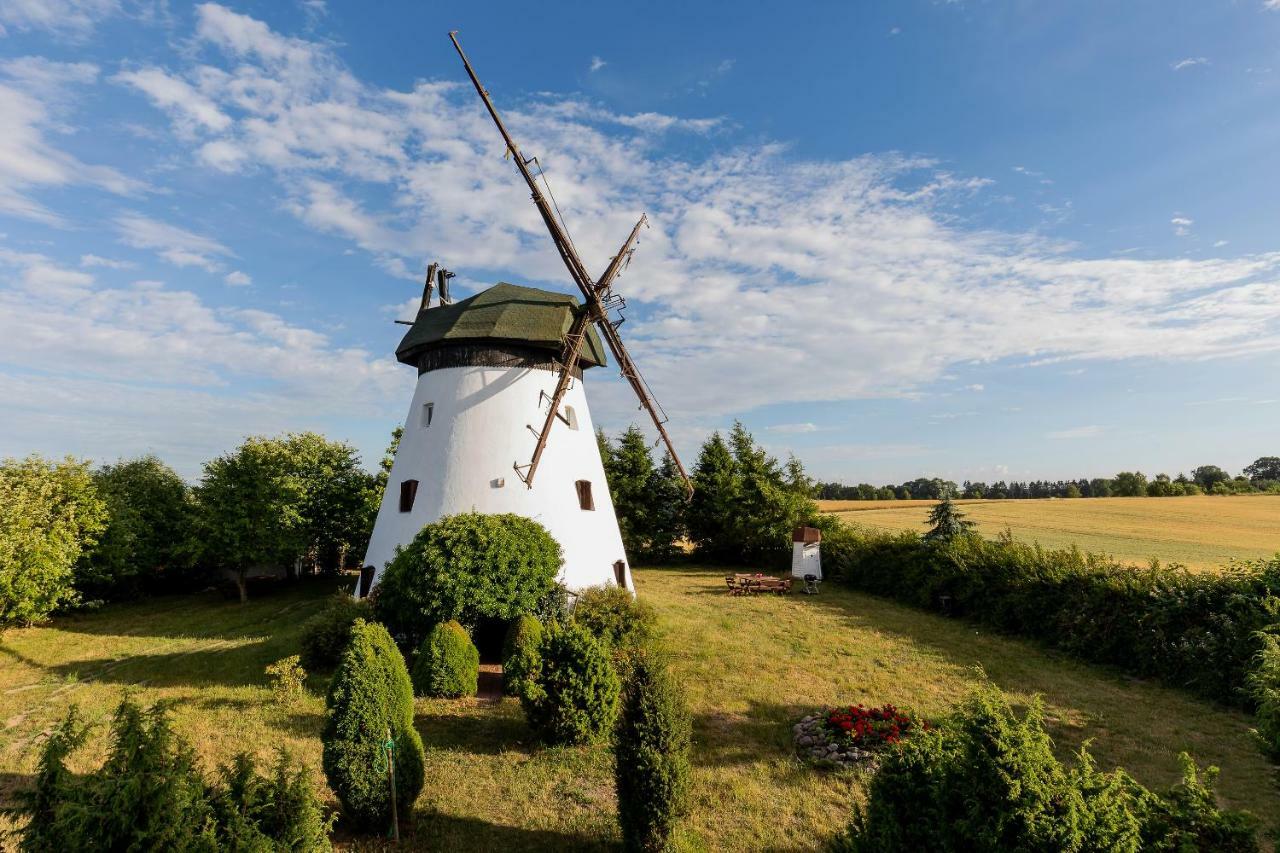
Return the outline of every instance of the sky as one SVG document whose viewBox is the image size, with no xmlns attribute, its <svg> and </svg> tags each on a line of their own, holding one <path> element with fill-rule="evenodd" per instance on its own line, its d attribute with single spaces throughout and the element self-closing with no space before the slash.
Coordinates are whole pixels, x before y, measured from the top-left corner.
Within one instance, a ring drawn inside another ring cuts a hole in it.
<svg viewBox="0 0 1280 853">
<path fill-rule="evenodd" d="M 601 271 L 642 212 L 651 224 L 616 288 L 629 302 L 622 334 L 671 419 L 670 428 L 688 463 L 707 434 L 740 420 L 776 455 L 796 454 L 819 479 L 884 483 L 924 476 L 983 480 L 1106 476 L 1126 468 L 1174 474 L 1208 463 L 1235 471 L 1280 447 L 1280 0 L 1033 1 L 728 4 L 226 2 L 190 5 L 151 0 L 0 0 L 0 455 L 71 454 L 103 461 L 154 451 L 188 477 L 247 435 L 313 429 L 354 444 L 372 467 L 407 408 L 416 374 L 392 355 L 432 260 L 456 272 L 455 298 L 502 280 L 572 292 L 573 287 L 446 35 L 454 29 L 526 155 L 537 155 L 587 267 Z M 639 419 L 633 396 L 611 367 L 586 374 L 594 419 L 612 433 Z"/>
</svg>

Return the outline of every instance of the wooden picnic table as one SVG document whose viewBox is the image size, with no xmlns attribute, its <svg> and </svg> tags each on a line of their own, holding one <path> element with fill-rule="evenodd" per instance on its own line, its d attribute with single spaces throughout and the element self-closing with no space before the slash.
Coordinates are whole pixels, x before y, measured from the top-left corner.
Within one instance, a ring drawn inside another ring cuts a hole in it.
<svg viewBox="0 0 1280 853">
<path fill-rule="evenodd" d="M 789 593 L 793 580 L 789 577 L 779 578 L 761 573 L 736 573 L 725 577 L 728 590 L 731 595 L 749 595 L 770 592 L 781 595 Z"/>
</svg>

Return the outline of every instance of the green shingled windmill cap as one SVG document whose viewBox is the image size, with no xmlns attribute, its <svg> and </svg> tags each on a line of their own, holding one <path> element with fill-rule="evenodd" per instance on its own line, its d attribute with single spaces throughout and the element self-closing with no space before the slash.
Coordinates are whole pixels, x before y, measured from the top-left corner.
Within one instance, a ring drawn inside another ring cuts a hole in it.
<svg viewBox="0 0 1280 853">
<path fill-rule="evenodd" d="M 564 337 L 572 324 L 579 301 L 571 295 L 500 282 L 486 290 L 452 304 L 423 309 L 396 349 L 397 360 L 411 365 L 424 350 L 452 344 L 495 342 L 544 348 L 559 354 L 563 346 Z M 606 356 L 594 326 L 589 325 L 579 360 L 581 367 L 606 365 Z"/>
</svg>

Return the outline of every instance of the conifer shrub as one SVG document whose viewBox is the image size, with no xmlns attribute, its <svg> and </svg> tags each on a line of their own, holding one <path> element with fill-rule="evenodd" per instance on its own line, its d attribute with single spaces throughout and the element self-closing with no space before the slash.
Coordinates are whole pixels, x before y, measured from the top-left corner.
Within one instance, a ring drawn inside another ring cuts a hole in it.
<svg viewBox="0 0 1280 853">
<path fill-rule="evenodd" d="M 208 784 L 199 772 L 191 745 L 174 733 L 163 708 L 144 709 L 126 696 L 111 719 L 109 751 L 101 767 L 77 777 L 65 765 L 69 756 L 83 745 L 87 731 L 74 705 L 42 746 L 34 788 L 18 793 L 18 805 L 8 813 L 26 821 L 17 832 L 17 850 L 31 851 L 126 850 L 189 851 L 258 850 L 327 851 L 333 817 L 327 814 L 305 768 L 297 768 L 282 751 L 270 776 L 259 775 L 250 756 L 237 755 L 214 784 Z"/>
<path fill-rule="evenodd" d="M 538 522 L 512 514 L 462 513 L 425 525 L 410 544 L 397 552 L 380 581 L 376 609 L 378 617 L 411 648 L 420 644 L 434 625 L 453 620 L 473 626 L 483 619 L 509 620 L 534 611 L 553 592 L 562 561 L 561 550 L 554 538 Z"/>
<path fill-rule="evenodd" d="M 505 637 L 502 655 L 503 671 L 503 690 L 508 695 L 518 697 L 522 695 L 538 665 L 540 644 L 544 633 L 542 623 L 534 616 L 525 614 L 513 621 Z"/>
<path fill-rule="evenodd" d="M 281 749 L 269 774 L 260 774 L 253 758 L 247 753 L 238 754 L 220 770 L 220 784 L 211 791 L 217 822 L 220 849 L 239 851 L 276 850 L 307 852 L 332 850 L 329 835 L 336 817 L 325 809 L 305 769 L 296 766 L 288 753 Z"/>
<path fill-rule="evenodd" d="M 521 697 L 522 707 L 529 724 L 542 741 L 550 745 L 579 744 L 597 742 L 608 733 L 616 718 L 619 689 L 618 678 L 610 662 L 607 649 L 584 628 L 573 623 L 548 625 L 539 647 L 539 660 Z"/>
<path fill-rule="evenodd" d="M 322 610 L 308 619 L 303 626 L 300 664 L 309 672 L 332 670 L 336 665 L 350 638 L 351 625 L 358 619 L 371 619 L 372 611 L 367 599 L 358 599 L 346 592 L 340 591 L 329 598 Z"/>
<path fill-rule="evenodd" d="M 387 831 L 392 813 L 385 744 L 389 735 L 394 744 L 396 802 L 399 815 L 407 815 L 424 784 L 423 745 L 413 725 L 413 690 L 409 672 L 388 631 L 381 625 L 358 620 L 351 626 L 351 637 L 330 683 L 325 724 L 322 734 L 324 772 L 341 805 L 345 824 L 356 830 Z"/>
<path fill-rule="evenodd" d="M 1100 772 L 1083 748 L 1072 768 L 1065 766 L 1054 756 L 1038 700 L 1020 719 L 997 688 L 985 684 L 971 695 L 954 718 L 939 727 L 918 733 L 888 753 L 870 784 L 865 807 L 857 807 L 847 833 L 835 847 L 848 853 L 905 853 L 909 851 L 1059 851 L 1063 853 L 1197 850 L 1203 853 L 1243 853 L 1257 850 L 1256 821 L 1247 814 L 1219 809 L 1208 780 L 1201 784 L 1187 756 L 1188 775 L 1182 784 L 1163 794 L 1147 790 L 1122 770 Z"/>
<path fill-rule="evenodd" d="M 466 630 L 455 620 L 434 627 L 418 651 L 414 661 L 412 676 L 415 695 L 441 698 L 456 698 L 476 695 L 478 685 L 479 653 Z"/>
<path fill-rule="evenodd" d="M 691 720 L 682 690 L 667 668 L 650 652 L 641 651 L 633 656 L 629 676 L 623 692 L 615 743 L 616 770 L 615 775 L 619 820 L 626 850 L 647 853 L 670 850 L 673 830 L 679 817 L 687 811 L 690 767 Z"/>
</svg>

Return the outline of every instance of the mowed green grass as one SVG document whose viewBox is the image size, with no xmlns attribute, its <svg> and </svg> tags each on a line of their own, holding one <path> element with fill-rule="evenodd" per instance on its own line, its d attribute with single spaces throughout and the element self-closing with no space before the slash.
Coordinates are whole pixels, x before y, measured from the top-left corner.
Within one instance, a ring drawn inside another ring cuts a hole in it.
<svg viewBox="0 0 1280 853">
<path fill-rule="evenodd" d="M 1228 804 L 1251 809 L 1275 827 L 1280 801 L 1271 770 L 1250 740 L 1248 717 L 1171 690 L 1072 662 L 1029 644 L 825 584 L 819 596 L 730 598 L 719 571 L 682 567 L 637 569 L 638 593 L 657 609 L 664 644 L 689 695 L 695 726 L 693 808 L 681 831 L 682 850 L 806 850 L 818 848 L 842 828 L 863 788 L 860 778 L 817 773 L 800 765 L 790 756 L 790 723 L 809 709 L 830 703 L 893 702 L 935 717 L 945 714 L 977 679 L 976 665 L 1020 703 L 1043 693 L 1058 748 L 1065 755 L 1089 738 L 1102 766 L 1123 765 L 1149 786 L 1175 782 L 1179 749 L 1222 768 L 1219 790 Z M 0 649 L 0 802 L 31 779 L 40 738 L 74 701 L 91 720 L 104 721 L 126 690 L 145 703 L 165 700 L 209 767 L 244 748 L 268 758 L 276 745 L 287 746 L 319 774 L 323 679 L 291 707 L 276 705 L 261 673 L 265 664 L 297 650 L 300 622 L 323 605 L 327 584 L 307 584 L 242 605 L 212 596 L 157 600 L 61 620 L 50 626 L 5 632 Z M 516 700 L 418 700 L 417 723 L 427 747 L 427 783 L 405 846 L 410 849 L 564 850 L 605 848 L 618 844 L 610 751 L 605 746 L 546 750 L 533 744 Z M 77 770 L 98 763 L 106 726 L 99 726 L 89 748 L 76 755 Z M 380 841 L 339 837 L 345 845 L 372 849 Z"/>
<path fill-rule="evenodd" d="M 1245 496 L 1197 496 L 1173 498 L 1117 498 L 956 501 L 982 534 L 993 537 L 1008 528 L 1019 541 L 1038 542 L 1049 549 L 1076 545 L 1083 550 L 1109 554 L 1126 563 L 1145 564 L 1153 557 L 1165 563 L 1176 562 L 1198 570 L 1224 566 L 1229 560 L 1268 557 L 1280 553 L 1280 495 L 1249 495 Z M 818 501 L 820 508 L 846 522 L 893 531 L 927 529 L 926 518 L 935 501 Z"/>
</svg>

